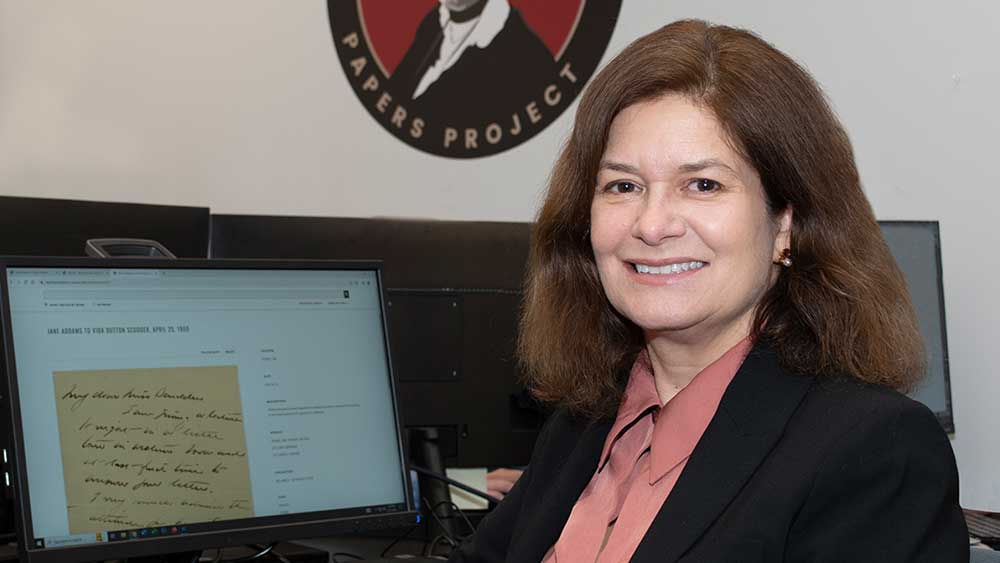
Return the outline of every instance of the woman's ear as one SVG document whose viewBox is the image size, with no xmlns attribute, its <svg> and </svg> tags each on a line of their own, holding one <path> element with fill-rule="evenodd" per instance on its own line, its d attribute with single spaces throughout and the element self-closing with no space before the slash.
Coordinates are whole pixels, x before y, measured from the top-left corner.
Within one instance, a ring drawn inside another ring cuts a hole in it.
<svg viewBox="0 0 1000 563">
<path fill-rule="evenodd" d="M 793 210 L 791 205 L 787 205 L 777 216 L 778 230 L 775 239 L 774 247 L 772 253 L 772 261 L 777 262 L 783 258 L 786 254 L 786 249 L 791 249 L 791 237 Z"/>
</svg>

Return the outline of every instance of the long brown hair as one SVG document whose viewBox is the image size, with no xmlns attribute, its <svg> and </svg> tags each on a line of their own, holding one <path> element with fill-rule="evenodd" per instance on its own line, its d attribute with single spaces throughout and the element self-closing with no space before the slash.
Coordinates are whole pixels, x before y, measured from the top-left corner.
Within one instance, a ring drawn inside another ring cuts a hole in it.
<svg viewBox="0 0 1000 563">
<path fill-rule="evenodd" d="M 782 268 L 776 282 L 757 306 L 752 336 L 773 346 L 786 370 L 812 374 L 845 374 L 898 389 L 910 387 L 923 373 L 924 351 L 905 281 L 887 247 L 860 182 L 849 139 L 813 78 L 794 61 L 749 31 L 689 20 L 672 23 L 633 42 L 603 69 L 587 87 L 577 111 L 574 128 L 554 168 L 533 235 L 519 345 L 529 384 L 537 397 L 591 417 L 612 416 L 620 399 L 624 373 L 644 344 L 639 328 L 611 308 L 600 284 L 589 239 L 590 207 L 599 166 L 613 118 L 629 105 L 671 94 L 683 94 L 714 113 L 734 147 L 758 171 L 772 215 L 792 206 L 792 268 Z"/>
</svg>

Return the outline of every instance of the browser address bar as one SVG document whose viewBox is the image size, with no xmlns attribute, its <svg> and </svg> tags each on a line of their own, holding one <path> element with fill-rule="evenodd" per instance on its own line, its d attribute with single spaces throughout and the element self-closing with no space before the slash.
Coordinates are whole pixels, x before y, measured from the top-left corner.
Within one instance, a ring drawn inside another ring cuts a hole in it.
<svg viewBox="0 0 1000 563">
<path fill-rule="evenodd" d="M 43 301 L 83 300 L 194 300 L 271 299 L 342 300 L 350 297 L 346 290 L 314 289 L 148 289 L 56 290 L 47 290 L 43 292 Z"/>
</svg>

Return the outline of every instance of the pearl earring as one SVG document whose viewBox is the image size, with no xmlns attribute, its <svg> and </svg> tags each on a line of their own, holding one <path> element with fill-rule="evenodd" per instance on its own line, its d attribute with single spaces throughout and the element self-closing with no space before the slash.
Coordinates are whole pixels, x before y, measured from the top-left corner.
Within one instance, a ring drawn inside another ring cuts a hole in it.
<svg viewBox="0 0 1000 563">
<path fill-rule="evenodd" d="M 776 263 L 780 264 L 787 268 L 792 266 L 791 252 L 791 248 L 786 248 L 782 250 L 780 255 Z"/>
</svg>

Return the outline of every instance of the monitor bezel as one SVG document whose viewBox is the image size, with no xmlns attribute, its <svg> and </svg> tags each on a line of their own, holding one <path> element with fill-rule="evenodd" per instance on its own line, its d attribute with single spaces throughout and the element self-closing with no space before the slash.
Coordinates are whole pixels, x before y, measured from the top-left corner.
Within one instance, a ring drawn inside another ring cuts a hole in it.
<svg viewBox="0 0 1000 563">
<path fill-rule="evenodd" d="M 420 520 L 414 505 L 401 421 L 398 408 L 398 383 L 392 366 L 385 306 L 386 302 L 382 261 L 372 260 L 199 259 L 38 257 L 0 257 L 0 330 L 2 330 L 4 393 L 3 401 L 8 407 L 8 441 L 11 458 L 11 486 L 14 496 L 16 532 L 20 560 L 26 563 L 59 563 L 84 560 L 116 559 L 300 539 L 414 525 Z M 221 529 L 162 537 L 117 541 L 39 549 L 27 543 L 34 538 L 29 501 L 21 416 L 9 296 L 8 269 L 21 267 L 36 268 L 168 269 L 239 270 L 374 270 L 379 293 L 381 322 L 397 436 L 396 445 L 400 461 L 400 477 L 403 482 L 405 510 L 382 514 L 343 515 L 367 507 L 232 520 L 234 526 Z"/>
</svg>

